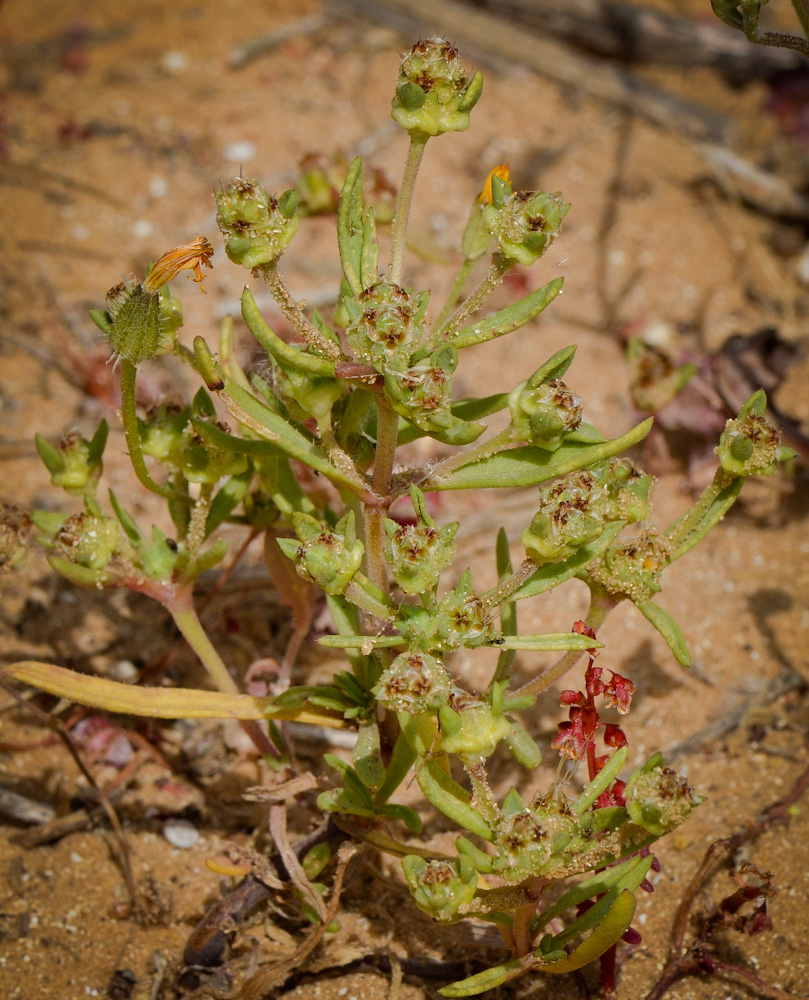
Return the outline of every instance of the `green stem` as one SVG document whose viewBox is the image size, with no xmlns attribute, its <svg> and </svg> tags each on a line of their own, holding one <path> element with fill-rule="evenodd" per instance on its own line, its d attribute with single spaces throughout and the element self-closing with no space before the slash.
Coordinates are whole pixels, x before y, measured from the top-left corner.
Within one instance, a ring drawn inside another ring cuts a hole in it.
<svg viewBox="0 0 809 1000">
<path fill-rule="evenodd" d="M 700 531 L 701 523 L 714 504 L 720 499 L 720 495 L 735 483 L 737 479 L 732 473 L 727 472 L 720 467 L 716 472 L 712 481 L 688 511 L 668 528 L 665 534 L 674 551 L 672 561 L 685 553 L 706 531 Z"/>
<path fill-rule="evenodd" d="M 121 398 L 121 417 L 131 463 L 139 481 L 150 491 L 167 499 L 175 497 L 175 491 L 159 484 L 152 478 L 147 468 L 141 447 L 140 435 L 138 425 L 136 397 L 136 364 L 122 357 L 120 382 Z"/>
<path fill-rule="evenodd" d="M 537 571 L 538 567 L 532 560 L 526 559 L 511 576 L 507 577 L 501 584 L 482 595 L 482 601 L 486 609 L 502 605 Z"/>
<path fill-rule="evenodd" d="M 585 654 L 585 650 L 569 650 L 550 669 L 539 675 L 516 690 L 508 693 L 508 697 L 535 696 L 545 690 L 567 673 Z M 584 623 L 596 631 L 602 626 L 608 615 L 620 602 L 621 598 L 616 598 L 601 587 L 590 585 L 591 605 Z"/>
<path fill-rule="evenodd" d="M 277 261 L 260 268 L 263 278 L 280 309 L 295 331 L 304 339 L 306 343 L 321 355 L 333 360 L 339 360 L 342 354 L 338 345 L 322 335 L 306 316 L 298 302 L 291 295 L 277 267 Z"/>
<path fill-rule="evenodd" d="M 510 426 L 489 439 L 473 447 L 467 448 L 444 460 L 434 467 L 427 478 L 420 485 L 423 490 L 428 490 L 431 484 L 439 483 L 441 478 L 457 469 L 480 461 L 489 457 L 499 451 L 506 445 L 512 442 L 512 430 Z"/>
<path fill-rule="evenodd" d="M 473 803 L 490 826 L 496 827 L 501 818 L 501 812 L 497 805 L 482 762 L 471 765 L 465 763 L 465 769 L 469 775 L 474 795 Z"/>
<path fill-rule="evenodd" d="M 406 242 L 407 226 L 416 179 L 423 154 L 429 136 L 420 134 L 412 136 L 404 171 L 396 213 L 393 221 L 391 234 L 392 242 L 389 279 L 399 286 L 402 280 Z"/>
<path fill-rule="evenodd" d="M 242 694 L 228 671 L 226 666 L 201 624 L 194 608 L 191 590 L 188 588 L 183 590 L 166 606 L 179 630 L 192 649 L 201 661 L 219 690 L 228 694 Z M 259 723 L 254 720 L 243 720 L 239 723 L 249 736 L 261 755 L 270 754 L 278 759 L 278 753 Z"/>
<path fill-rule="evenodd" d="M 373 472 L 372 488 L 377 500 L 374 504 L 364 504 L 364 518 L 367 568 L 369 579 L 387 595 L 388 591 L 388 574 L 383 552 L 385 539 L 384 522 L 391 501 L 390 492 L 398 432 L 399 416 L 381 394 L 377 399 L 377 439 Z"/>
<path fill-rule="evenodd" d="M 393 610 L 381 602 L 376 600 L 364 590 L 360 583 L 355 579 L 348 583 L 344 596 L 350 602 L 373 617 L 376 623 L 384 623 L 393 620 Z"/>
<path fill-rule="evenodd" d="M 443 326 L 439 330 L 437 336 L 449 340 L 463 325 L 469 316 L 473 314 L 481 308 L 486 299 L 500 283 L 507 272 L 514 266 L 515 262 L 499 252 L 495 252 L 488 271 L 477 287 Z"/>
<path fill-rule="evenodd" d="M 367 488 L 367 483 L 363 475 L 349 455 L 338 443 L 335 437 L 330 410 L 326 415 L 317 419 L 317 425 L 318 435 L 332 465 L 346 477 L 352 480 L 355 486 L 363 490 Z"/>
<path fill-rule="evenodd" d="M 186 542 L 186 548 L 190 557 L 194 557 L 204 542 L 206 524 L 212 501 L 214 489 L 214 485 L 210 483 L 202 483 L 200 489 L 200 493 L 193 507 Z"/>
<path fill-rule="evenodd" d="M 441 312 L 434 324 L 433 329 L 438 331 L 447 320 L 455 306 L 465 286 L 469 276 L 477 259 L 465 258 L 461 266 Z"/>
</svg>

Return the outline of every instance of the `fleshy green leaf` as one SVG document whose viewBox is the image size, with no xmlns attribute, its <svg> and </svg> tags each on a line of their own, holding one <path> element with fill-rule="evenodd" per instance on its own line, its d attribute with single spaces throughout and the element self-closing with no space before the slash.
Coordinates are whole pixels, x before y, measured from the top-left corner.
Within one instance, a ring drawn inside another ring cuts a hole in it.
<svg viewBox="0 0 809 1000">
<path fill-rule="evenodd" d="M 438 990 L 439 994 L 445 997 L 464 997 L 476 995 L 483 993 L 507 982 L 525 973 L 530 968 L 532 963 L 527 959 L 519 959 L 494 967 Z"/>
<path fill-rule="evenodd" d="M 532 930 L 535 934 L 556 917 L 568 910 L 589 899 L 593 899 L 616 887 L 634 892 L 638 888 L 650 869 L 654 857 L 650 855 L 644 858 L 635 856 L 620 864 L 602 871 L 568 891 L 556 902 L 541 913 L 538 920 L 532 926 Z"/>
<path fill-rule="evenodd" d="M 691 667 L 691 658 L 684 635 L 676 621 L 664 608 L 650 600 L 637 604 L 638 608 L 644 616 L 657 630 L 669 646 L 677 662 L 686 667 Z"/>
<path fill-rule="evenodd" d="M 500 649 L 509 650 L 554 651 L 581 650 L 603 647 L 603 644 L 587 636 L 571 632 L 530 635 L 505 636 L 497 644 Z"/>
<path fill-rule="evenodd" d="M 425 491 L 458 489 L 522 487 L 536 485 L 566 473 L 591 466 L 620 453 L 644 439 L 651 429 L 653 418 L 648 418 L 620 437 L 598 444 L 565 443 L 557 450 L 552 452 L 533 446 L 523 446 L 507 450 L 485 459 L 454 469 L 445 475 L 441 475 L 440 464 L 435 471 L 421 486 Z"/>
<path fill-rule="evenodd" d="M 518 302 L 511 305 L 484 320 L 468 325 L 449 338 L 448 342 L 458 349 L 486 342 L 514 331 L 529 322 L 545 309 L 561 291 L 564 279 L 557 278 L 546 285 L 530 294 Z"/>
<path fill-rule="evenodd" d="M 296 349 L 279 338 L 265 322 L 257 306 L 250 287 L 244 287 L 241 300 L 242 315 L 250 331 L 262 347 L 278 362 L 293 370 L 320 377 L 334 377 L 334 363 L 316 355 Z"/>
<path fill-rule="evenodd" d="M 337 227 L 337 237 L 341 263 L 346 280 L 353 296 L 357 298 L 363 290 L 361 277 L 363 265 L 364 226 L 363 221 L 362 158 L 358 155 L 349 167 L 342 190 L 338 208 Z"/>
<path fill-rule="evenodd" d="M 465 829 L 488 841 L 492 841 L 494 836 L 491 829 L 481 815 L 469 802 L 469 795 L 451 777 L 444 772 L 435 760 L 428 760 L 419 769 L 417 775 L 418 784 L 429 801 L 441 812 Z"/>
<path fill-rule="evenodd" d="M 620 891 L 610 906 L 608 912 L 593 932 L 571 954 L 559 961 L 540 966 L 543 972 L 556 973 L 565 973 L 577 970 L 594 961 L 620 940 L 630 925 L 636 909 L 636 899 L 630 890 L 625 889 Z M 588 911 L 590 913 L 611 897 L 609 893 Z"/>
<path fill-rule="evenodd" d="M 564 562 L 544 564 L 520 587 L 513 594 L 513 600 L 518 600 L 538 595 L 554 588 L 574 576 L 591 562 L 603 554 L 625 526 L 625 522 L 615 522 L 606 526 L 601 536 L 593 542 L 583 547 Z"/>
<path fill-rule="evenodd" d="M 255 473 L 251 466 L 243 473 L 230 477 L 223 485 L 213 498 L 206 521 L 205 534 L 206 539 L 219 525 L 221 525 L 244 498 Z"/>
<path fill-rule="evenodd" d="M 359 491 L 356 479 L 331 465 L 326 454 L 315 444 L 254 396 L 228 377 L 222 398 L 234 418 L 265 440 L 269 441 L 290 456 L 298 459 L 316 471 L 321 473 L 334 482 L 346 486 L 354 492 Z"/>
</svg>

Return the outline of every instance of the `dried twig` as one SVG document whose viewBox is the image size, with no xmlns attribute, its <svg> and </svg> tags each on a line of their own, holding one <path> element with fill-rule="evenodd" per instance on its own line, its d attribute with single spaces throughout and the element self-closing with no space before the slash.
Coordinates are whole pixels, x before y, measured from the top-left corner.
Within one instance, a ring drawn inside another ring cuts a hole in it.
<svg viewBox="0 0 809 1000">
<path fill-rule="evenodd" d="M 672 986 L 679 980 L 686 977 L 706 974 L 707 970 L 701 958 L 700 949 L 706 942 L 700 939 L 688 948 L 685 943 L 694 905 L 709 873 L 721 859 L 731 855 L 743 845 L 754 841 L 772 825 L 789 821 L 791 808 L 809 787 L 809 766 L 799 777 L 788 794 L 770 806 L 752 823 L 728 837 L 713 842 L 709 847 L 683 896 L 674 922 L 668 959 L 660 977 L 643 1000 L 661 1000 Z M 794 1000 L 795 995 L 768 984 L 743 967 L 711 958 L 711 964 L 716 971 L 741 979 L 754 986 L 760 993 L 775 1000 Z"/>
<path fill-rule="evenodd" d="M 131 904 L 135 906 L 137 895 L 131 863 L 129 846 L 117 815 L 107 796 L 85 763 L 78 748 L 60 720 L 41 709 L 35 704 L 19 697 L 19 704 L 39 717 L 59 738 L 65 746 L 79 769 L 98 797 L 100 806 L 104 811 L 111 825 L 119 850 L 119 862 L 125 881 Z M 13 688 L 1 681 L 0 685 L 13 697 L 18 697 Z"/>
<path fill-rule="evenodd" d="M 350 860 L 361 849 L 348 841 L 340 847 L 337 856 L 337 868 L 333 884 L 331 897 L 322 922 L 313 929 L 305 941 L 291 957 L 260 972 L 246 983 L 239 994 L 237 1000 L 260 1000 L 276 987 L 282 984 L 293 972 L 297 971 L 319 943 L 328 926 L 336 915 L 346 869 Z"/>
<path fill-rule="evenodd" d="M 275 804 L 270 807 L 269 814 L 269 829 L 282 861 L 293 884 L 319 915 L 322 923 L 325 919 L 326 908 L 322 897 L 312 884 L 306 874 L 288 839 L 286 819 L 286 807 L 282 804 Z"/>
</svg>

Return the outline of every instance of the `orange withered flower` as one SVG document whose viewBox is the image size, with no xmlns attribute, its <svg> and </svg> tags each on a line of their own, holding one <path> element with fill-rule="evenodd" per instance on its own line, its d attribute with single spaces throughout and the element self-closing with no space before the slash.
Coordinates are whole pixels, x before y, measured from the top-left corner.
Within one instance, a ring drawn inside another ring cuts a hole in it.
<svg viewBox="0 0 809 1000">
<path fill-rule="evenodd" d="M 193 280 L 199 283 L 202 291 L 205 292 L 203 281 L 202 265 L 212 269 L 210 260 L 215 250 L 204 236 L 197 236 L 192 241 L 169 250 L 158 259 L 143 282 L 144 288 L 149 291 L 156 291 L 177 275 L 180 271 L 188 269 L 194 272 Z"/>
</svg>

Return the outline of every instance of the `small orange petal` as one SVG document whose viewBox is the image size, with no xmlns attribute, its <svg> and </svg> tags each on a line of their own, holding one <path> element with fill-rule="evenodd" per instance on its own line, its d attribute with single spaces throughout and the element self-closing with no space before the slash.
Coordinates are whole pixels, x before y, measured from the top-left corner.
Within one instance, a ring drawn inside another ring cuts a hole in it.
<svg viewBox="0 0 809 1000">
<path fill-rule="evenodd" d="M 202 266 L 211 267 L 210 259 L 214 253 L 214 249 L 205 237 L 199 236 L 190 242 L 167 251 L 156 261 L 143 283 L 147 291 L 156 291 L 172 279 L 182 270 L 192 270 L 196 276 L 192 279 L 199 283 L 203 292 L 205 292 L 203 281 Z"/>
<path fill-rule="evenodd" d="M 240 877 L 249 874 L 251 867 L 250 865 L 242 866 L 236 865 L 231 862 L 222 860 L 215 858 L 205 858 L 205 864 L 207 868 L 216 874 L 225 876 Z"/>
<path fill-rule="evenodd" d="M 483 204 L 491 204 L 493 195 L 492 192 L 492 179 L 495 175 L 506 182 L 510 182 L 510 174 L 508 164 L 502 164 L 494 167 L 488 176 L 486 182 L 480 195 L 478 201 Z"/>
</svg>

